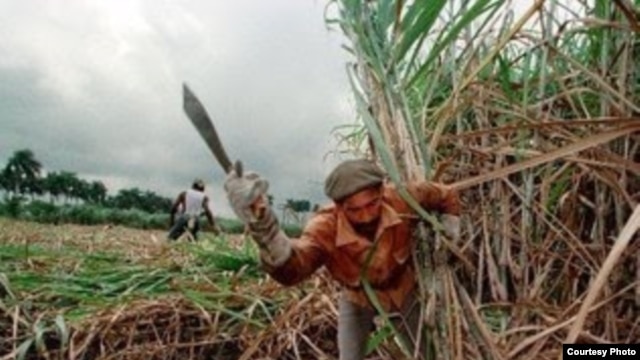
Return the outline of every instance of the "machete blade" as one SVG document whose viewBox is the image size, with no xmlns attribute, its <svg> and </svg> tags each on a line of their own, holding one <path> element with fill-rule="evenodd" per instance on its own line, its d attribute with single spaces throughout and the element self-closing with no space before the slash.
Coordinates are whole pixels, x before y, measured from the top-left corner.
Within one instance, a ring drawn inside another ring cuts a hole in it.
<svg viewBox="0 0 640 360">
<path fill-rule="evenodd" d="M 184 110 L 187 115 L 211 151 L 218 162 L 227 174 L 232 170 L 232 163 L 226 153 L 216 130 L 205 108 L 188 86 L 184 82 L 183 86 Z M 239 176 L 242 176 L 242 165 L 238 160 L 234 166 Z"/>
</svg>

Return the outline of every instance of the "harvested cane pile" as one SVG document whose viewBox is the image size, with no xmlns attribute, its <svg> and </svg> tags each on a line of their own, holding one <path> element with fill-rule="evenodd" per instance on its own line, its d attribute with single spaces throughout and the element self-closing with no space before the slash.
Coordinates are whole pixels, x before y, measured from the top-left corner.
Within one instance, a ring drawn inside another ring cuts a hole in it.
<svg viewBox="0 0 640 360">
<path fill-rule="evenodd" d="M 197 243 L 164 243 L 164 234 L 120 228 L 41 225 L 0 219 L 3 231 L 0 235 L 0 359 L 315 359 L 335 357 L 336 311 L 332 305 L 332 286 L 323 275 L 315 278 L 306 286 L 323 289 L 319 292 L 297 288 L 283 292 L 281 286 L 267 279 L 257 267 L 255 248 L 241 238 L 209 238 Z"/>
</svg>

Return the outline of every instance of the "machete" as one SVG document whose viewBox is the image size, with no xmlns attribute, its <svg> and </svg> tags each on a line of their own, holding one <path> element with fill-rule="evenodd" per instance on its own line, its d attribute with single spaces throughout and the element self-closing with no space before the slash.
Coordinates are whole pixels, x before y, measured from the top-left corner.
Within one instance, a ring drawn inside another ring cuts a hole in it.
<svg viewBox="0 0 640 360">
<path fill-rule="evenodd" d="M 199 100 L 186 84 L 183 84 L 184 102 L 183 107 L 187 115 L 209 148 L 220 165 L 227 174 L 234 170 L 238 177 L 243 178 L 242 162 L 238 160 L 233 165 L 225 151 L 217 132 L 206 110 Z M 266 210 L 268 204 L 264 196 L 260 196 L 267 193 L 268 186 L 268 182 L 261 179 L 256 180 L 255 177 L 249 182 L 251 189 L 246 189 L 251 205 L 251 211 L 257 218 L 261 218 Z M 247 172 L 246 177 L 253 177 L 255 173 L 250 174 Z M 259 199 L 264 199 L 260 201 L 255 201 Z"/>
<path fill-rule="evenodd" d="M 227 174 L 234 168 L 238 176 L 242 176 L 242 165 L 240 161 L 236 161 L 234 166 L 226 153 L 216 130 L 205 108 L 195 95 L 184 82 L 183 84 L 183 104 L 184 110 L 190 120 L 211 151 L 218 162 Z"/>
</svg>

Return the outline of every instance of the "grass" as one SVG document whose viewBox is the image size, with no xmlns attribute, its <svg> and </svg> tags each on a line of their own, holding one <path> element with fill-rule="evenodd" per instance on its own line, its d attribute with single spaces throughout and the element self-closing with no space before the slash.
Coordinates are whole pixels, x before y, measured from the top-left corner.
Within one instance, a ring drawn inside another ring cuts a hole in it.
<svg viewBox="0 0 640 360">
<path fill-rule="evenodd" d="M 238 235 L 216 237 L 205 233 L 202 240 L 197 242 L 165 242 L 163 231 L 143 230 L 106 226 L 51 225 L 0 218 L 0 316 L 0 358 L 11 355 L 20 358 L 58 358 L 70 356 L 73 348 L 77 357 L 123 356 L 130 358 L 184 358 L 191 353 L 197 358 L 235 359 L 250 347 L 252 337 L 259 333 L 274 346 L 278 345 L 283 353 L 290 351 L 276 339 L 275 319 L 290 308 L 303 289 L 280 292 L 278 285 L 268 280 L 259 268 L 257 249 L 253 242 Z M 272 352 L 273 348 L 259 347 L 250 351 L 257 354 Z M 318 331 L 316 320 L 300 327 Z"/>
<path fill-rule="evenodd" d="M 28 201 L 24 198 L 12 197 L 0 202 L 0 216 L 7 216 L 12 218 L 49 224 L 59 224 L 102 225 L 118 225 L 141 229 L 167 229 L 169 222 L 169 213 L 150 213 L 137 209 L 124 209 L 112 208 L 91 204 L 56 205 L 51 203 L 39 200 Z M 237 219 L 215 217 L 216 224 L 226 233 L 235 234 L 244 234 L 245 227 L 243 223 Z M 296 237 L 301 234 L 301 223 L 288 223 L 283 225 L 283 229 L 288 236 Z M 201 219 L 203 224 L 208 225 L 204 215 Z"/>
</svg>

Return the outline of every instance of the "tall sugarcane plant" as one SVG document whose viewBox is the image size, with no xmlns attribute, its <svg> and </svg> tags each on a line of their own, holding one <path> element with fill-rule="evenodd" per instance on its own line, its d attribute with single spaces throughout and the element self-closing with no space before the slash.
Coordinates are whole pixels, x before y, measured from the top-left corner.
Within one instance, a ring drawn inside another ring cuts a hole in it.
<svg viewBox="0 0 640 360">
<path fill-rule="evenodd" d="M 347 128 L 362 142 L 349 144 L 354 152 L 368 146 L 371 154 L 380 161 L 401 190 L 405 181 L 427 179 L 449 183 L 460 190 L 465 202 L 463 244 L 453 244 L 441 236 L 439 241 L 426 241 L 427 253 L 420 279 L 424 297 L 424 319 L 432 345 L 420 355 L 426 358 L 460 359 L 467 358 L 541 358 L 558 356 L 565 333 L 572 325 L 582 341 L 632 342 L 640 340 L 632 315 L 624 311 L 633 293 L 637 251 L 616 252 L 619 269 L 606 283 L 591 283 L 596 274 L 607 275 L 603 264 L 615 240 L 620 241 L 625 227 L 638 228 L 631 215 L 640 202 L 640 140 L 640 76 L 638 66 L 640 59 L 640 1 L 479 0 L 459 1 L 334 0 L 330 4 L 328 21 L 343 31 L 352 60 L 347 67 L 359 115 L 358 127 Z M 576 316 L 580 302 L 588 292 L 601 292 L 600 302 Z M 419 212 L 437 230 L 439 221 L 423 211 Z M 596 321 L 583 321 L 586 313 Z M 628 245 L 637 250 L 637 242 Z"/>
</svg>

